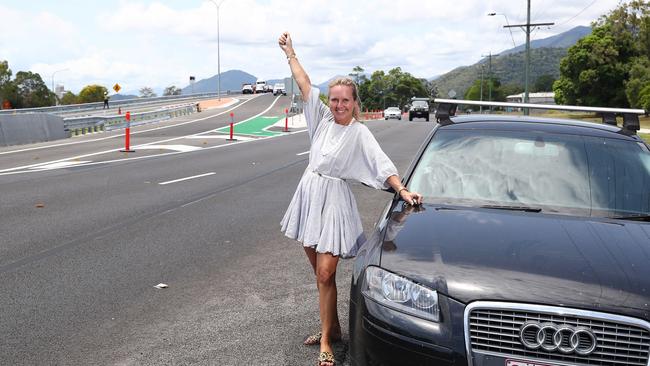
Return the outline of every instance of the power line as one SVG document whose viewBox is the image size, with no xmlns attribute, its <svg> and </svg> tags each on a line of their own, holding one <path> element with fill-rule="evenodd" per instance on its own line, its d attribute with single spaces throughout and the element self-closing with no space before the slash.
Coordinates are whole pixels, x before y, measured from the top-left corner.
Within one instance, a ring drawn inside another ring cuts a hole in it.
<svg viewBox="0 0 650 366">
<path fill-rule="evenodd" d="M 579 12 L 567 20 L 561 23 L 556 25 L 556 27 L 559 27 L 569 22 L 574 19 L 585 11 L 597 2 L 597 0 L 593 0 L 592 2 Z"/>
</svg>

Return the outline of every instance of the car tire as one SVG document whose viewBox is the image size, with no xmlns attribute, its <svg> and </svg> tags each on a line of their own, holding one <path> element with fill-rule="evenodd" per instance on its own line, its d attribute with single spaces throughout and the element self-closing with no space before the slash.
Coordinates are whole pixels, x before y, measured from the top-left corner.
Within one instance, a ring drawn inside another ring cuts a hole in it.
<svg viewBox="0 0 650 366">
<path fill-rule="evenodd" d="M 428 115 L 425 117 L 426 122 L 427 120 L 427 123 L 430 119 Z"/>
</svg>

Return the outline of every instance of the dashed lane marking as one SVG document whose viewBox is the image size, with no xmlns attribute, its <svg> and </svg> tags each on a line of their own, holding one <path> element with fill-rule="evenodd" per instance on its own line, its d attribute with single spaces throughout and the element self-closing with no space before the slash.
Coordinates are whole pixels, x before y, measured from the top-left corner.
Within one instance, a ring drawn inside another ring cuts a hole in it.
<svg viewBox="0 0 650 366">
<path fill-rule="evenodd" d="M 182 178 L 164 182 L 158 183 L 160 185 L 165 185 L 193 179 L 199 178 L 216 174 L 215 172 L 209 172 L 211 173 L 207 173 L 193 176 Z"/>
</svg>

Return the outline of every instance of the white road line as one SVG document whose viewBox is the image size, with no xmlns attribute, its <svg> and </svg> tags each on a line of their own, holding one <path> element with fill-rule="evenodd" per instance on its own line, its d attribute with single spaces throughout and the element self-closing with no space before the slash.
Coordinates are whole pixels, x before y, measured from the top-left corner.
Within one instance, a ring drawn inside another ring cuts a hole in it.
<svg viewBox="0 0 650 366">
<path fill-rule="evenodd" d="M 153 155 L 141 156 L 94 162 L 87 163 L 76 165 L 77 166 L 83 166 L 104 165 L 112 163 L 122 163 L 128 161 L 156 158 L 173 155 L 182 154 L 186 152 L 180 152 L 175 151 L 171 152 L 163 153 Z M 308 131 L 303 129 L 298 131 L 291 132 L 281 135 L 270 136 L 247 140 L 242 140 L 220 145 L 202 148 L 201 151 L 206 151 L 208 150 L 225 148 L 234 145 L 255 141 L 259 141 L 301 133 Z M 31 167 L 32 166 L 24 166 L 4 170 L 0 170 L 0 176 L 18 174 L 32 173 L 42 170 L 19 170 Z M 80 158 L 81 156 L 77 157 L 73 157 L 66 159 L 62 159 L 59 161 L 66 161 Z M 39 166 L 54 163 L 54 161 L 42 164 L 35 164 Z M 110 151 L 119 151 L 117 149 Z M 97 154 L 88 154 L 92 156 Z"/>
<path fill-rule="evenodd" d="M 211 173 L 207 173 L 199 175 L 188 177 L 178 179 L 164 182 L 158 183 L 160 185 L 165 185 L 173 183 L 175 183 L 188 180 L 213 175 L 217 173 L 213 172 L 209 172 Z"/>
<path fill-rule="evenodd" d="M 122 133 L 105 137 L 94 139 L 56 144 L 22 149 L 2 152 L 0 152 L 0 155 L 3 155 L 21 152 L 37 150 L 70 145 L 94 142 L 99 141 L 120 137 L 125 135 Z M 144 130 L 131 131 L 131 135 L 139 134 L 147 132 L 170 128 L 180 126 L 187 124 L 198 122 L 211 118 L 219 116 L 230 112 L 238 108 L 248 102 L 255 98 L 245 100 L 241 103 L 230 109 L 213 115 L 200 118 L 181 123 L 166 126 L 162 126 Z"/>
<path fill-rule="evenodd" d="M 92 161 L 64 161 L 66 162 L 61 162 L 44 165 L 38 167 L 30 168 L 31 169 L 36 169 L 47 170 L 64 168 L 78 165 L 90 163 Z"/>
<path fill-rule="evenodd" d="M 300 153 L 296 154 L 297 156 L 306 155 L 304 154 L 309 154 L 310 152 L 311 151 L 307 151 Z"/>
</svg>

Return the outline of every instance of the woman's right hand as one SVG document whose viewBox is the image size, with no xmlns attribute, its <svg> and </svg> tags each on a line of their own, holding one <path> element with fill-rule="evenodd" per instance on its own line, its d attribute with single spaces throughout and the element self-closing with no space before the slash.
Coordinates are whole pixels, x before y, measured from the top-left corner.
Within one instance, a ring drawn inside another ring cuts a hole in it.
<svg viewBox="0 0 650 366">
<path fill-rule="evenodd" d="M 283 32 L 279 38 L 278 42 L 280 47 L 285 53 L 288 56 L 295 54 L 294 49 L 293 51 L 292 41 L 289 33 L 287 32 Z"/>
</svg>

